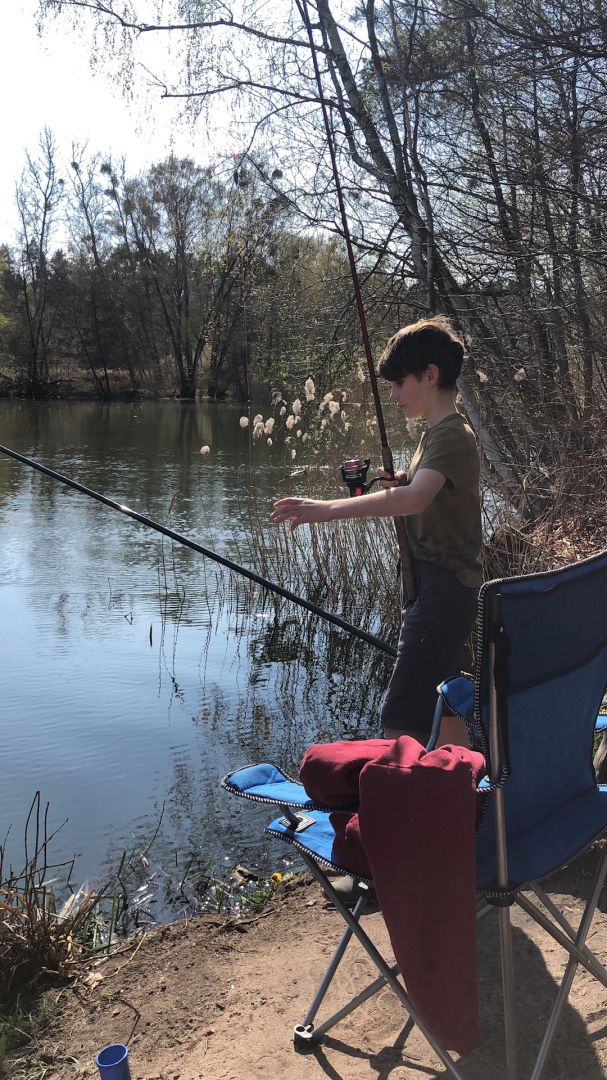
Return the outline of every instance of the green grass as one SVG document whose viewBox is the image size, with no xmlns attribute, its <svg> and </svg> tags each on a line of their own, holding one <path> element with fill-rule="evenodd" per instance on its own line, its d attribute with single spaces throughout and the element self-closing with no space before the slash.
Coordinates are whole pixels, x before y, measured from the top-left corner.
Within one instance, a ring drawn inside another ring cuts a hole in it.
<svg viewBox="0 0 607 1080">
<path fill-rule="evenodd" d="M 36 1004 L 28 1006 L 18 1002 L 10 1012 L 0 1012 L 0 1075 L 9 1077 L 13 1080 L 43 1080 L 52 1073 L 52 1063 L 41 1060 L 35 1062 L 32 1058 L 43 1053 L 42 1038 L 59 1011 L 59 995 L 46 994 Z M 6 1069 L 6 1062 L 10 1057 L 10 1075 Z"/>
</svg>

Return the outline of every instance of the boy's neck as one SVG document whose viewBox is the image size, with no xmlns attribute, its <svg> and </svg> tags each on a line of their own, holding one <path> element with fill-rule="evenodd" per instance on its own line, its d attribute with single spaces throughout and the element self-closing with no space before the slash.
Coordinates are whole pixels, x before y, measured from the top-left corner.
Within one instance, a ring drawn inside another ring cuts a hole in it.
<svg viewBox="0 0 607 1080">
<path fill-rule="evenodd" d="M 439 390 L 429 403 L 425 418 L 429 427 L 432 427 L 447 417 L 457 412 L 455 404 L 455 391 L 443 391 Z"/>
</svg>

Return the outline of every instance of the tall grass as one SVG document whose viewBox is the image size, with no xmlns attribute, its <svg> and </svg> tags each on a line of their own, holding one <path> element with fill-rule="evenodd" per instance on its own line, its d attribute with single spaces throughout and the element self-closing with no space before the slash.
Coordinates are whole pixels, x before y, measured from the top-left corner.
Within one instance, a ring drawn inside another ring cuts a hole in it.
<svg viewBox="0 0 607 1080">
<path fill-rule="evenodd" d="M 270 579 L 287 585 L 293 591 L 385 640 L 393 640 L 398 621 L 399 593 L 396 563 L 398 554 L 393 523 L 384 519 L 348 521 L 301 528 L 292 533 L 268 522 L 270 507 L 261 507 L 251 498 L 249 558 L 256 570 Z M 301 396 L 289 405 L 277 394 L 273 403 L 274 416 L 265 420 L 259 415 L 253 423 L 253 440 L 262 439 L 270 423 L 272 441 L 283 445 L 284 475 L 276 496 L 296 495 L 314 498 L 348 497 L 348 491 L 341 479 L 340 464 L 345 458 L 369 456 L 379 462 L 375 420 L 362 400 L 360 388 L 328 392 L 318 403 L 312 381 L 308 379 Z M 374 475 L 372 466 L 368 479 Z"/>
<path fill-rule="evenodd" d="M 550 570 L 605 548 L 604 526 L 607 503 L 607 448 L 602 431 L 588 426 L 584 444 L 562 445 L 560 455 L 551 448 L 549 467 L 520 447 L 520 461 L 513 464 L 518 489 L 507 486 L 481 455 L 481 482 L 484 544 L 481 555 L 485 580 Z M 399 625 L 399 581 L 396 569 L 397 547 L 393 523 L 388 519 L 371 519 L 323 524 L 291 531 L 269 524 L 268 509 L 250 500 L 250 547 L 243 557 L 256 571 L 394 645 Z M 377 429 L 360 384 L 366 380 L 362 371 L 357 389 L 328 392 L 319 403 L 310 379 L 300 397 L 290 404 L 276 393 L 269 420 L 258 415 L 253 423 L 253 448 L 269 434 L 273 444 L 283 443 L 285 468 L 281 494 L 327 499 L 348 494 L 341 484 L 339 466 L 344 457 L 370 456 L 378 460 Z M 345 659 L 358 644 L 341 631 L 319 632 L 319 620 L 292 606 L 287 610 L 283 601 L 268 594 L 256 602 L 274 608 L 274 637 L 297 643 L 327 667 Z M 421 431 L 414 423 L 402 430 L 400 417 L 391 438 L 394 449 L 404 448 L 404 454 L 394 453 L 400 467 L 405 468 Z M 385 681 L 390 659 L 362 645 L 370 673 Z M 388 408 L 384 419 L 395 428 L 395 413 Z M 555 443 L 562 437 L 555 431 Z"/>
<path fill-rule="evenodd" d="M 52 842 L 57 831 L 48 834 L 48 804 L 43 810 L 39 791 L 36 792 L 28 814 L 24 834 L 25 857 L 23 867 L 17 871 L 6 865 L 5 844 L 0 844 L 0 1011 L 14 1008 L 15 1002 L 29 997 L 42 981 L 70 978 L 82 969 L 82 965 L 102 955 L 109 955 L 121 939 L 140 922 L 137 905 L 132 902 L 129 880 L 139 867 L 146 864 L 145 851 L 134 861 L 123 855 L 117 869 L 101 887 L 90 888 L 86 883 L 75 889 L 72 884 L 74 860 L 58 863 L 51 862 Z"/>
</svg>

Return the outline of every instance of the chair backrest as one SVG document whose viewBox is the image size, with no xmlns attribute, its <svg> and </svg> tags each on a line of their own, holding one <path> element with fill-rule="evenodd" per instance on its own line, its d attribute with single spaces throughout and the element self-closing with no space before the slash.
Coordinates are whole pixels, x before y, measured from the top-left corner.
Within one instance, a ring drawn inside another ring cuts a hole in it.
<svg viewBox="0 0 607 1080">
<path fill-rule="evenodd" d="M 592 763 L 594 725 L 607 682 L 607 550 L 597 556 L 552 572 L 489 582 L 482 587 L 479 599 L 478 647 L 475 706 L 475 720 L 491 772 L 496 770 L 488 748 L 491 680 L 491 641 L 496 639 L 498 688 L 502 706 L 502 771 L 509 774 L 504 790 L 508 834 L 517 837 L 538 834 L 539 826 L 564 805 L 574 805 L 584 793 L 597 788 Z M 491 831 L 491 806 L 479 837 L 482 847 Z"/>
</svg>

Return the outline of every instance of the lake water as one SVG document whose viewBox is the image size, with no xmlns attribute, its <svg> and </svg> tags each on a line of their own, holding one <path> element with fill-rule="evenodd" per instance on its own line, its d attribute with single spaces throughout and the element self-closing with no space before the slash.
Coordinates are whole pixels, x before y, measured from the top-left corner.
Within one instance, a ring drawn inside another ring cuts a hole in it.
<svg viewBox="0 0 607 1080">
<path fill-rule="evenodd" d="M 49 807 L 49 832 L 62 825 L 49 848 L 53 862 L 77 856 L 74 880 L 95 879 L 117 863 L 123 849 L 138 853 L 157 833 L 147 860 L 156 880 L 155 911 L 168 918 L 171 893 L 187 866 L 226 868 L 238 862 L 263 868 L 279 867 L 285 852 L 262 837 L 268 811 L 226 796 L 218 787 L 221 776 L 253 760 L 273 760 L 293 770 L 309 742 L 343 735 L 377 733 L 377 710 L 391 660 L 319 622 L 302 635 L 301 617 L 290 603 L 268 604 L 267 595 L 217 565 L 15 461 L 0 454 L 0 638 L 2 659 L 0 841 L 6 834 L 6 858 L 17 868 L 24 863 L 24 824 L 35 791 Z M 250 445 L 249 433 L 238 428 L 239 407 L 226 404 L 181 405 L 175 402 L 121 404 L 0 402 L 0 442 L 248 566 L 254 567 L 250 515 L 257 510 L 265 518 L 286 474 L 279 451 Z M 199 454 L 203 443 L 212 447 L 209 456 Z"/>
</svg>

